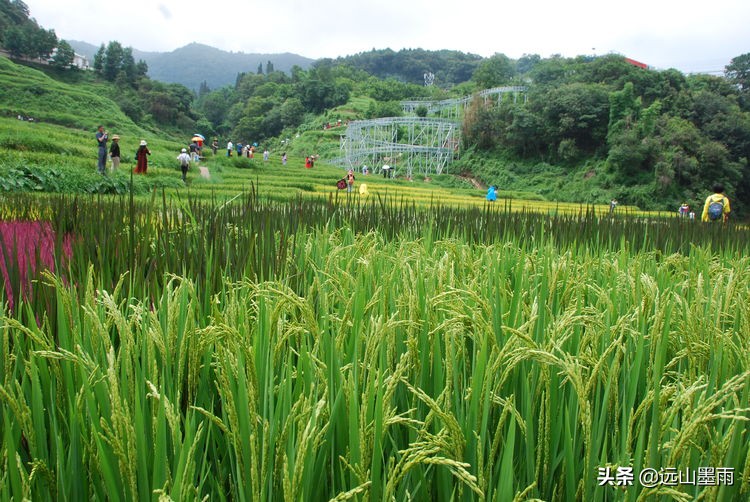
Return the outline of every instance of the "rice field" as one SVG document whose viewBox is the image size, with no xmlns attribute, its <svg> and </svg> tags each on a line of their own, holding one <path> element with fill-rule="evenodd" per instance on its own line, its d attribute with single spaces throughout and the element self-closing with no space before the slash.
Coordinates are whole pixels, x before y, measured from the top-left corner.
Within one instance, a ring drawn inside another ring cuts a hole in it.
<svg viewBox="0 0 750 502">
<path fill-rule="evenodd" d="M 48 257 L 19 237 L 1 241 L 8 281 L 0 281 L 3 307 L 0 367 L 0 499 L 5 500 L 495 500 L 606 501 L 671 500 L 742 501 L 750 495 L 749 401 L 750 397 L 750 266 L 747 229 L 662 218 L 602 217 L 594 207 L 538 212 L 504 204 L 454 203 L 443 195 L 407 200 L 389 180 L 374 182 L 369 197 L 309 193 L 302 188 L 277 200 L 278 188 L 258 188 L 248 175 L 247 189 L 236 194 L 194 184 L 183 191 L 154 193 L 148 198 L 95 196 L 7 197 L 0 204 L 4 222 L 46 221 L 54 252 Z M 328 170 L 315 168 L 314 186 L 328 187 Z M 225 181 L 236 174 L 226 167 L 220 174 Z M 658 483 L 641 476 L 654 470 Z M 286 183 L 302 181 L 280 172 Z"/>
<path fill-rule="evenodd" d="M 321 158 L 312 169 L 304 169 L 304 155 L 295 154 L 294 139 L 289 146 L 289 161 L 286 166 L 281 163 L 281 150 L 273 148 L 269 161 L 263 161 L 261 151 L 252 159 L 225 156 L 225 150 L 219 149 L 216 157 L 206 148 L 205 158 L 199 165 L 210 173 L 208 178 L 202 177 L 197 164 L 190 167 L 187 185 L 183 185 L 176 155 L 187 145 L 151 132 L 123 126 L 121 137 L 122 164 L 118 172 L 109 172 L 104 180 L 96 172 L 96 148 L 92 131 L 73 129 L 45 122 L 30 123 L 7 117 L 0 118 L 0 194 L 27 191 L 46 193 L 129 193 L 131 180 L 138 199 L 148 199 L 150 193 L 165 190 L 168 196 L 219 201 L 229 200 L 253 189 L 264 197 L 280 201 L 292 200 L 299 196 L 312 198 L 329 197 L 346 197 L 346 192 L 336 190 L 336 183 L 347 171 L 329 165 Z M 364 201 L 381 198 L 394 203 L 407 202 L 426 209 L 437 204 L 458 208 L 484 207 L 486 191 L 451 179 L 453 187 L 447 188 L 434 178 L 415 176 L 413 181 L 405 180 L 402 168 L 397 179 L 384 179 L 381 175 L 356 173 L 355 197 L 359 197 L 359 187 L 367 184 L 367 194 L 360 197 Z M 602 215 L 608 214 L 608 200 L 597 200 L 588 207 L 584 204 L 547 201 L 537 194 L 504 191 L 501 185 L 496 203 L 505 210 L 538 212 L 545 214 L 574 214 L 591 209 Z M 148 175 L 129 176 L 133 165 L 133 154 L 141 138 L 146 139 L 153 153 L 149 159 Z M 618 215 L 661 216 L 666 214 L 641 212 L 637 207 L 622 205 L 617 208 Z M 336 138 L 326 138 L 328 144 Z"/>
</svg>

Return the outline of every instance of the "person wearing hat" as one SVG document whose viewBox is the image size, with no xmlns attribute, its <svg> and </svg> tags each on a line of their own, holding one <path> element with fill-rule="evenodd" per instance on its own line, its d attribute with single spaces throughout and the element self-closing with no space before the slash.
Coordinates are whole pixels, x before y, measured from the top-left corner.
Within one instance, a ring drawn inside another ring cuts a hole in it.
<svg viewBox="0 0 750 502">
<path fill-rule="evenodd" d="M 354 171 L 350 169 L 347 174 L 345 178 L 347 185 L 347 192 L 351 193 L 353 190 L 354 183 L 355 181 L 355 177 L 353 172 Z"/>
<path fill-rule="evenodd" d="M 145 140 L 141 140 L 140 145 L 136 153 L 135 157 L 136 163 L 136 167 L 134 172 L 140 174 L 146 174 L 148 166 L 148 157 L 151 153 L 147 146 L 147 142 Z"/>
<path fill-rule="evenodd" d="M 182 178 L 183 182 L 186 182 L 186 175 L 190 164 L 191 156 L 187 152 L 186 148 L 182 148 L 181 154 L 177 156 L 177 160 L 180 161 L 180 164 L 182 172 Z"/>
<path fill-rule="evenodd" d="M 118 135 L 112 135 L 112 143 L 110 149 L 110 156 L 112 163 L 110 170 L 113 171 L 119 168 L 120 162 L 120 152 L 119 139 L 120 139 Z"/>
</svg>

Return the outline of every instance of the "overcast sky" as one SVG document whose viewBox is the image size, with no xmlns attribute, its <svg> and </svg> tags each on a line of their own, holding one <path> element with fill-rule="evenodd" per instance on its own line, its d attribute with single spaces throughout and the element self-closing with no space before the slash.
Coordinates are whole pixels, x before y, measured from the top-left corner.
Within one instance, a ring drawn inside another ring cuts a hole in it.
<svg viewBox="0 0 750 502">
<path fill-rule="evenodd" d="M 661 69 L 676 68 L 684 72 L 721 72 L 733 57 L 750 52 L 750 2 L 746 0 L 715 0 L 708 2 L 689 0 L 636 0 L 612 2 L 605 0 L 521 0 L 517 1 L 469 0 L 450 1 L 442 0 L 268 0 L 264 2 L 233 0 L 215 1 L 179 0 L 131 0 L 123 2 L 108 0 L 25 0 L 32 16 L 45 28 L 54 30 L 59 38 L 84 41 L 97 45 L 113 40 L 142 51 L 170 51 L 194 41 L 230 51 L 252 53 L 272 53 L 289 52 L 312 58 L 344 56 L 374 49 L 422 48 L 430 50 L 449 49 L 489 56 L 499 51 L 514 59 L 524 54 L 575 56 L 585 54 L 619 53 Z"/>
</svg>

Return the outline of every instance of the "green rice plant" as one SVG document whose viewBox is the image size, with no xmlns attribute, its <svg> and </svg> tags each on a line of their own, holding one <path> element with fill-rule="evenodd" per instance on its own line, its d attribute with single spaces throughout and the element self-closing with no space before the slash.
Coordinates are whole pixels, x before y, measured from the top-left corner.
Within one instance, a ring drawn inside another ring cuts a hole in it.
<svg viewBox="0 0 750 502">
<path fill-rule="evenodd" d="M 742 500 L 747 496 L 750 453 L 747 446 L 750 361 L 747 355 L 750 281 L 744 228 L 688 225 L 678 220 L 602 219 L 593 210 L 549 216 L 497 207 L 463 208 L 434 204 L 429 212 L 405 199 L 303 198 L 280 202 L 261 196 L 252 184 L 244 195 L 206 199 L 152 193 L 150 199 L 100 196 L 31 198 L 13 195 L 0 210 L 5 218 L 48 219 L 55 231 L 55 273 L 38 271 L 30 294 L 0 318 L 0 464 L 0 499 L 57 499 L 380 500 L 632 500 L 651 498 Z M 735 484 L 618 487 L 598 485 L 599 467 L 696 469 L 707 466 L 734 468 Z M 72 238 L 70 259 L 62 260 L 63 235 Z"/>
</svg>

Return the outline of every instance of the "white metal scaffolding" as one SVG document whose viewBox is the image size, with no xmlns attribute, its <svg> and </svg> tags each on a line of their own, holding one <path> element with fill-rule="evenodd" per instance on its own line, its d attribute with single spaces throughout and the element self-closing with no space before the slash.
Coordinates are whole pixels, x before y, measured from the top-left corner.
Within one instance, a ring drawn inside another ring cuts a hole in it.
<svg viewBox="0 0 750 502">
<path fill-rule="evenodd" d="M 404 112 L 411 116 L 386 118 L 350 122 L 340 144 L 341 156 L 331 162 L 360 172 L 365 165 L 371 173 L 382 173 L 384 165 L 390 166 L 389 175 L 404 174 L 410 179 L 415 172 L 426 176 L 443 173 L 446 168 L 459 154 L 461 120 L 464 110 L 475 96 L 468 96 L 461 98 L 437 101 L 411 100 L 401 102 Z M 526 101 L 525 86 L 489 88 L 477 94 L 487 103 L 491 100 L 501 101 L 504 96 L 511 95 L 515 103 L 520 98 Z M 426 108 L 430 118 L 421 118 L 414 115 L 419 107 Z"/>
</svg>

